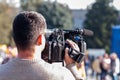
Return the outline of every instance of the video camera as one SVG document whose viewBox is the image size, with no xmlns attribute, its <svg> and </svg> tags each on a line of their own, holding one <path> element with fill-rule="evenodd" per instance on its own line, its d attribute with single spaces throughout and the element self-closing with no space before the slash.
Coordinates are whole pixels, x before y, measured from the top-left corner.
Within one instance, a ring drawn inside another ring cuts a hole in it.
<svg viewBox="0 0 120 80">
<path fill-rule="evenodd" d="M 48 62 L 50 63 L 57 62 L 63 62 L 64 58 L 64 53 L 66 52 L 64 52 L 66 47 L 70 48 L 69 49 L 68 53 L 71 58 L 76 62 L 79 63 L 84 59 L 86 48 L 86 43 L 83 37 L 86 36 L 92 36 L 93 34 L 93 32 L 89 30 L 85 29 L 80 29 L 70 30 L 54 29 L 54 30 L 50 32 L 52 33 L 48 33 L 50 34 L 46 36 L 49 36 L 45 39 L 47 40 L 46 42 L 46 46 L 43 52 L 42 53 L 42 58 Z M 77 51 L 69 46 L 67 42 L 66 44 L 66 39 L 69 39 L 73 41 L 77 44 L 78 44 L 78 46 L 80 50 L 81 51 Z"/>
</svg>

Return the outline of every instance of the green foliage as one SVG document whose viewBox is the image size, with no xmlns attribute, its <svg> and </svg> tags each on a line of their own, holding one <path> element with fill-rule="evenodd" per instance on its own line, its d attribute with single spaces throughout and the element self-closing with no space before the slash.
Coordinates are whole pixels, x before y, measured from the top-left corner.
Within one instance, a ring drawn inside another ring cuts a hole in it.
<svg viewBox="0 0 120 80">
<path fill-rule="evenodd" d="M 118 18 L 118 20 L 117 20 L 117 25 L 120 25 L 120 17 Z M 120 13 L 120 12 L 119 12 Z M 120 15 L 120 14 L 119 14 Z"/>
<path fill-rule="evenodd" d="M 40 13 L 46 18 L 46 23 L 47 21 L 48 28 L 58 28 L 71 29 L 72 27 L 72 16 L 70 11 L 68 7 L 62 4 L 56 3 L 58 2 L 54 2 L 46 1 L 46 2 L 42 0 L 20 0 L 21 2 L 21 8 L 24 10 L 32 10 L 36 11 Z"/>
<path fill-rule="evenodd" d="M 21 6 L 22 9 L 25 10 L 36 10 L 36 5 L 38 5 L 44 0 L 20 0 Z"/>
<path fill-rule="evenodd" d="M 92 5 L 91 9 L 88 9 L 88 13 L 86 15 L 86 21 L 85 19 L 84 24 L 85 28 L 92 30 L 94 32 L 94 36 L 90 38 L 87 38 L 88 47 L 93 48 L 103 48 L 107 50 L 108 52 L 110 48 L 111 29 L 111 27 L 116 24 L 116 23 L 118 16 L 118 11 L 112 6 L 109 4 L 113 1 L 111 0 L 98 0 Z"/>
<path fill-rule="evenodd" d="M 12 36 L 11 32 L 12 26 L 11 28 L 12 24 L 12 21 L 14 16 L 15 10 L 14 12 L 15 9 L 11 7 L 6 3 L 1 1 L 0 4 L 0 44 L 5 44 L 10 45 L 14 44 L 13 39 L 12 41 Z"/>
<path fill-rule="evenodd" d="M 72 27 L 72 16 L 70 11 L 67 6 L 65 6 L 56 2 L 51 2 L 47 1 L 49 2 L 43 2 L 42 4 L 38 5 L 36 10 L 42 14 L 43 14 L 43 15 L 46 19 L 48 27 L 49 28 L 58 28 L 71 29 Z"/>
</svg>

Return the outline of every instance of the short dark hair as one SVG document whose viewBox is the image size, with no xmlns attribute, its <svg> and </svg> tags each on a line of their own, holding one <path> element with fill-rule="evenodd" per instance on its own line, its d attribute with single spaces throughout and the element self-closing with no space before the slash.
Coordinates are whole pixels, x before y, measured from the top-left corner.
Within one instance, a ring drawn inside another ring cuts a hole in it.
<svg viewBox="0 0 120 80">
<path fill-rule="evenodd" d="M 15 18 L 13 22 L 13 36 L 15 43 L 18 48 L 23 49 L 29 48 L 35 44 L 37 39 L 39 35 L 45 32 L 46 27 L 46 23 L 45 19 L 41 14 L 34 11 L 22 11 L 24 12 L 20 12 Z"/>
</svg>

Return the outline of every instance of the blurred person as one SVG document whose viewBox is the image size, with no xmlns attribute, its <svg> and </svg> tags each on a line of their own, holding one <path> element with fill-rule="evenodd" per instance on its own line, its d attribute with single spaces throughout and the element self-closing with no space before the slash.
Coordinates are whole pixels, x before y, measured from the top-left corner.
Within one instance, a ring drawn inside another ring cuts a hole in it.
<svg viewBox="0 0 120 80">
<path fill-rule="evenodd" d="M 17 54 L 17 48 L 15 46 L 11 47 L 9 45 L 8 49 L 9 51 L 9 55 L 10 53 L 13 58 L 16 57 L 17 57 L 18 52 Z"/>
<path fill-rule="evenodd" d="M 6 55 L 3 60 L 2 63 L 3 64 L 7 63 L 11 58 L 12 60 L 12 55 L 10 54 L 6 54 Z"/>
<path fill-rule="evenodd" d="M 92 68 L 94 71 L 96 75 L 96 80 L 100 80 L 101 71 L 100 64 L 102 60 L 102 56 L 99 56 L 93 61 Z"/>
<path fill-rule="evenodd" d="M 90 64 L 91 72 L 91 76 L 94 77 L 95 75 L 95 73 L 93 69 L 92 65 L 95 59 L 95 56 L 91 55 L 90 58 Z"/>
<path fill-rule="evenodd" d="M 111 56 L 111 70 L 112 76 L 112 80 L 119 80 L 118 77 L 118 75 L 120 71 L 120 64 L 119 59 L 116 53 L 111 53 L 110 58 Z"/>
<path fill-rule="evenodd" d="M 0 63 L 1 65 L 3 61 L 3 57 L 1 56 L 0 56 Z"/>
<path fill-rule="evenodd" d="M 2 64 L 3 64 L 7 63 L 10 59 L 14 58 L 18 55 L 15 54 L 15 49 L 11 47 L 7 47 L 6 53 L 7 52 L 5 55 L 4 60 L 3 58 Z M 14 52 L 14 53 L 13 54 L 13 52 Z"/>
<path fill-rule="evenodd" d="M 102 70 L 101 75 L 101 80 L 107 80 L 108 74 L 109 76 L 110 68 L 111 60 L 108 54 L 109 53 L 105 53 L 103 56 L 103 58 L 100 64 L 101 72 Z"/>
<path fill-rule="evenodd" d="M 83 60 L 81 63 L 82 64 L 76 64 L 77 66 L 77 68 L 81 76 L 81 79 L 86 80 L 87 79 L 85 69 L 85 65 Z"/>
<path fill-rule="evenodd" d="M 90 63 L 91 65 L 89 55 L 86 55 L 84 59 L 85 64 L 85 68 L 86 76 L 88 76 L 89 75 Z"/>
<path fill-rule="evenodd" d="M 41 14 L 34 11 L 23 11 L 25 12 L 20 12 L 15 18 L 13 22 L 13 36 L 15 43 L 17 47 L 18 54 L 17 58 L 14 58 L 12 59 L 8 62 L 7 63 L 0 66 L 0 80 L 76 80 L 81 80 L 81 76 L 77 72 L 77 68 L 75 63 L 68 55 L 68 48 L 65 49 L 65 55 L 64 60 L 65 58 L 66 67 L 60 66 L 59 67 L 48 63 L 41 59 L 41 53 L 43 50 L 45 46 L 45 35 L 44 37 L 46 27 L 46 23 L 45 19 Z M 72 48 L 77 50 L 78 52 L 79 50 L 79 49 L 78 45 L 73 42 L 74 41 L 68 40 L 67 41 L 68 43 Z"/>
</svg>

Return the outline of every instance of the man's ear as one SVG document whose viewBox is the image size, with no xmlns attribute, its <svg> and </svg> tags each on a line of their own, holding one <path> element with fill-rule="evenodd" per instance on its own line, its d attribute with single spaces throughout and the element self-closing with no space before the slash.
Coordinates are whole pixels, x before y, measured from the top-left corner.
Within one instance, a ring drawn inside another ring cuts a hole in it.
<svg viewBox="0 0 120 80">
<path fill-rule="evenodd" d="M 41 45 L 42 43 L 42 35 L 39 35 L 37 39 L 37 45 Z"/>
</svg>

